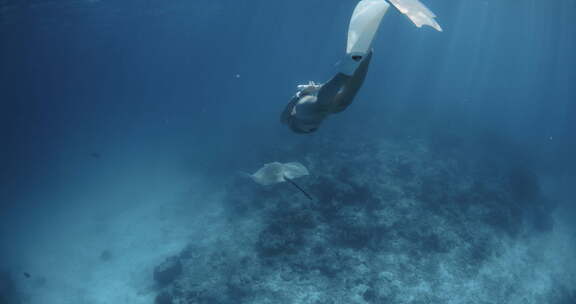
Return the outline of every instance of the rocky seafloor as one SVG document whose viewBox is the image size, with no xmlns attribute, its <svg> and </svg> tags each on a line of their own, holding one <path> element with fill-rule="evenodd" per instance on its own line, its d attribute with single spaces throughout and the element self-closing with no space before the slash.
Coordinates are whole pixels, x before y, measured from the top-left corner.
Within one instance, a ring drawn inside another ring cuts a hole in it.
<svg viewBox="0 0 576 304">
<path fill-rule="evenodd" d="M 371 140 L 363 143 L 325 142 L 312 152 L 287 150 L 277 155 L 279 161 L 301 161 L 312 174 L 296 181 L 314 197 L 312 201 L 288 184 L 261 187 L 246 179 L 238 178 L 230 182 L 223 208 L 228 228 L 220 235 L 191 243 L 177 255 L 168 258 L 154 269 L 157 288 L 156 304 L 181 303 L 296 303 L 300 304 L 373 303 L 556 303 L 561 304 L 576 303 L 575 267 L 571 258 L 573 239 L 564 239 L 553 217 L 554 203 L 541 194 L 537 177 L 522 166 L 503 166 L 451 153 L 438 153 L 429 142 L 414 139 L 400 142 Z"/>
</svg>

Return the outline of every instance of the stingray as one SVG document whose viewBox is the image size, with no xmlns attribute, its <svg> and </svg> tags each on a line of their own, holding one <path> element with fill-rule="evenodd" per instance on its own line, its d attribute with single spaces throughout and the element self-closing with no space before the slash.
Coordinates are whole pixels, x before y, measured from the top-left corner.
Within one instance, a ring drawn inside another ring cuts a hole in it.
<svg viewBox="0 0 576 304">
<path fill-rule="evenodd" d="M 254 182 L 264 186 L 287 182 L 295 187 L 311 200 L 314 200 L 307 192 L 294 181 L 294 179 L 304 176 L 309 175 L 307 168 L 299 162 L 279 163 L 281 162 L 272 162 L 265 165 L 253 174 L 247 174 Z"/>
</svg>

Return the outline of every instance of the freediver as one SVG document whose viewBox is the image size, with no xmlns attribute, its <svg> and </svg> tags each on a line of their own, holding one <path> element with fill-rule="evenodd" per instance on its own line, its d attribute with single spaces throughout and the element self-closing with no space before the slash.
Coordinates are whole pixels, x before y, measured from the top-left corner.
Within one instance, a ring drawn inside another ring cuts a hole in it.
<svg viewBox="0 0 576 304">
<path fill-rule="evenodd" d="M 297 133 L 312 133 L 317 130 L 325 118 L 332 114 L 341 112 L 349 106 L 362 86 L 367 74 L 369 65 L 373 54 L 372 43 L 383 17 L 390 5 L 384 0 L 362 0 L 357 5 L 350 21 L 346 54 L 340 62 L 337 74 L 324 84 L 317 84 L 311 81 L 306 85 L 299 85 L 297 93 L 286 106 L 281 116 L 281 122 L 289 126 L 291 130 Z M 430 26 L 442 32 L 440 25 L 434 20 L 436 16 L 418 0 L 389 0 L 400 12 L 406 15 L 418 27 L 425 25 Z"/>
</svg>

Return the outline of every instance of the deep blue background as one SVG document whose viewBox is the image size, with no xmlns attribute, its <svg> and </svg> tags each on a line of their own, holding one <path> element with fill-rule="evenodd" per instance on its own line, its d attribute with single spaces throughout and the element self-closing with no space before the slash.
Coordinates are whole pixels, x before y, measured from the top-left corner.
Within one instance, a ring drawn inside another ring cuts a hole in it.
<svg viewBox="0 0 576 304">
<path fill-rule="evenodd" d="M 113 176 L 127 160 L 144 167 L 152 160 L 179 158 L 183 168 L 209 177 L 240 170 L 251 170 L 264 161 L 273 161 L 275 149 L 283 145 L 304 144 L 312 150 L 320 137 L 354 131 L 373 138 L 427 136 L 449 144 L 453 138 L 465 141 L 472 153 L 518 160 L 544 176 L 554 176 L 560 184 L 574 176 L 576 148 L 576 122 L 576 0 L 426 1 L 445 30 L 442 34 L 428 28 L 418 29 L 393 9 L 386 16 L 375 44 L 375 53 L 367 81 L 351 109 L 328 120 L 318 133 L 308 137 L 291 133 L 279 123 L 279 114 L 299 84 L 309 80 L 324 81 L 336 70 L 334 66 L 344 51 L 348 20 L 357 1 L 299 0 L 292 1 L 238 0 L 189 1 L 129 0 L 81 2 L 73 1 L 0 1 L 0 19 L 0 186 L 2 217 L 67 205 L 64 201 L 42 200 L 51 193 L 98 188 L 100 178 Z M 9 221 L 1 218 L 6 233 Z"/>
</svg>

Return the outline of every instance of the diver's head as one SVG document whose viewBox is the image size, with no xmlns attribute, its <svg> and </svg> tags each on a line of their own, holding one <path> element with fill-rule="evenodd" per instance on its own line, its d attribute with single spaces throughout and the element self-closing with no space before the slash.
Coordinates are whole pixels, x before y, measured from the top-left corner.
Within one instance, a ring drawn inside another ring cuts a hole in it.
<svg viewBox="0 0 576 304">
<path fill-rule="evenodd" d="M 318 124 L 312 124 L 304 123 L 301 121 L 292 120 L 289 125 L 292 130 L 296 133 L 304 134 L 308 134 L 313 133 L 318 130 L 319 127 Z"/>
</svg>

